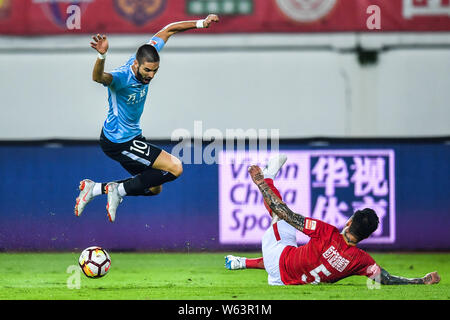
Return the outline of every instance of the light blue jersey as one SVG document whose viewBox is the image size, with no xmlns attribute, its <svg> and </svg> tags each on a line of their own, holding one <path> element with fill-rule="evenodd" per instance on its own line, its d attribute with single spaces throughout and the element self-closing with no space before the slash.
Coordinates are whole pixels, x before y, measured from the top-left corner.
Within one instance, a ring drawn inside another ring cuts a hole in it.
<svg viewBox="0 0 450 320">
<path fill-rule="evenodd" d="M 111 72 L 113 79 L 111 83 L 108 87 L 108 96 L 109 108 L 107 118 L 103 125 L 103 131 L 106 137 L 111 141 L 115 143 L 121 143 L 126 142 L 143 133 L 140 127 L 140 121 L 148 91 L 148 84 L 141 83 L 136 77 L 131 67 L 135 59 L 135 54 L 122 66 L 115 69 Z M 164 47 L 164 41 L 158 37 L 154 37 L 148 42 L 156 48 L 158 52 Z"/>
</svg>

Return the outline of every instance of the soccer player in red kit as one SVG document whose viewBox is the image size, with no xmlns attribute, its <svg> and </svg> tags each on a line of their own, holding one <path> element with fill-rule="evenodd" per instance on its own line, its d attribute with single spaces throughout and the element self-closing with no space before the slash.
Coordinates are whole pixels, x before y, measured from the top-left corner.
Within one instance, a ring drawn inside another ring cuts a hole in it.
<svg viewBox="0 0 450 320">
<path fill-rule="evenodd" d="M 231 269 L 256 268 L 265 268 L 268 274 L 268 284 L 273 285 L 286 285 L 317 284 L 321 282 L 333 283 L 352 275 L 361 275 L 366 276 L 382 284 L 390 285 L 399 284 L 432 284 L 440 282 L 440 278 L 437 272 L 430 273 L 421 278 L 410 279 L 391 275 L 377 264 L 369 254 L 356 247 L 357 243 L 367 238 L 377 229 L 379 221 L 375 211 L 368 208 L 356 211 L 346 224 L 341 233 L 336 227 L 319 220 L 305 217 L 290 210 L 282 200 L 279 192 L 273 184 L 274 173 L 269 178 L 258 166 L 254 165 L 249 167 L 250 176 L 263 195 L 266 206 L 273 219 L 272 224 L 265 233 L 262 240 L 262 247 L 263 257 L 254 259 L 230 256 L 226 256 L 226 268 Z M 286 160 L 285 156 L 281 155 L 270 160 L 268 166 L 275 174 Z M 296 229 L 310 237 L 310 242 L 298 248 L 296 239 Z"/>
</svg>

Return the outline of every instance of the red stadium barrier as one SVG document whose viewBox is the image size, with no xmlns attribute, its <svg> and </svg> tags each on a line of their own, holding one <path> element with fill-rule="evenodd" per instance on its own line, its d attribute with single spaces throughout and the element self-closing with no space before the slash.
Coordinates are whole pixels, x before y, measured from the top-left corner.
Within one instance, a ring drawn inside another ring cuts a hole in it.
<svg viewBox="0 0 450 320">
<path fill-rule="evenodd" d="M 197 19 L 204 16 L 209 12 L 219 14 L 222 22 L 218 24 L 209 32 L 222 33 L 297 32 L 352 32 L 369 31 L 367 24 L 369 18 L 375 11 L 368 9 L 372 4 L 379 7 L 381 31 L 450 31 L 450 0 L 291 0 L 81 0 L 0 0 L 0 34 L 11 35 L 36 35 L 76 33 L 144 33 L 155 32 L 168 23 L 175 21 Z"/>
</svg>

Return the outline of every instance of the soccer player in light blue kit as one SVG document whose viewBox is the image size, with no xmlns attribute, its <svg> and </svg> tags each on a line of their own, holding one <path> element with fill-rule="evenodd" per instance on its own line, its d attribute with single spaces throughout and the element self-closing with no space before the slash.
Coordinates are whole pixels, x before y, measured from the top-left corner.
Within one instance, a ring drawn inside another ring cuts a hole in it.
<svg viewBox="0 0 450 320">
<path fill-rule="evenodd" d="M 154 35 L 148 43 L 139 47 L 136 53 L 122 66 L 108 73 L 104 71 L 105 59 L 109 46 L 107 37 L 99 35 L 94 36 L 91 45 L 98 53 L 92 76 L 94 81 L 102 84 L 108 88 L 108 94 L 109 110 L 100 135 L 100 145 L 105 154 L 120 163 L 133 177 L 125 180 L 106 183 L 100 183 L 87 179 L 82 180 L 79 187 L 80 193 L 76 200 L 75 215 L 80 216 L 87 204 L 95 197 L 102 194 L 107 194 L 107 214 L 110 222 L 114 222 L 118 205 L 122 202 L 123 196 L 151 196 L 159 194 L 162 189 L 162 184 L 174 180 L 181 175 L 183 170 L 181 161 L 177 158 L 156 146 L 147 142 L 140 127 L 140 121 L 148 91 L 148 86 L 158 70 L 160 62 L 159 53 L 171 36 L 177 33 L 196 28 L 208 28 L 212 22 L 219 22 L 218 15 L 210 14 L 204 19 L 171 23 Z"/>
</svg>

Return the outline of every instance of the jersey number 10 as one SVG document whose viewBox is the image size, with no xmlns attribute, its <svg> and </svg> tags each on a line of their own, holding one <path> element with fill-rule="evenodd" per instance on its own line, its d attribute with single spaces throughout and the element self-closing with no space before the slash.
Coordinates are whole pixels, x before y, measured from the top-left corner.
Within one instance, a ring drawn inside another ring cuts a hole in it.
<svg viewBox="0 0 450 320">
<path fill-rule="evenodd" d="M 133 145 L 135 146 L 130 146 L 130 151 L 135 151 L 145 155 L 146 156 L 148 156 L 150 152 L 150 146 L 145 143 L 145 142 L 138 140 L 133 140 Z"/>
</svg>

